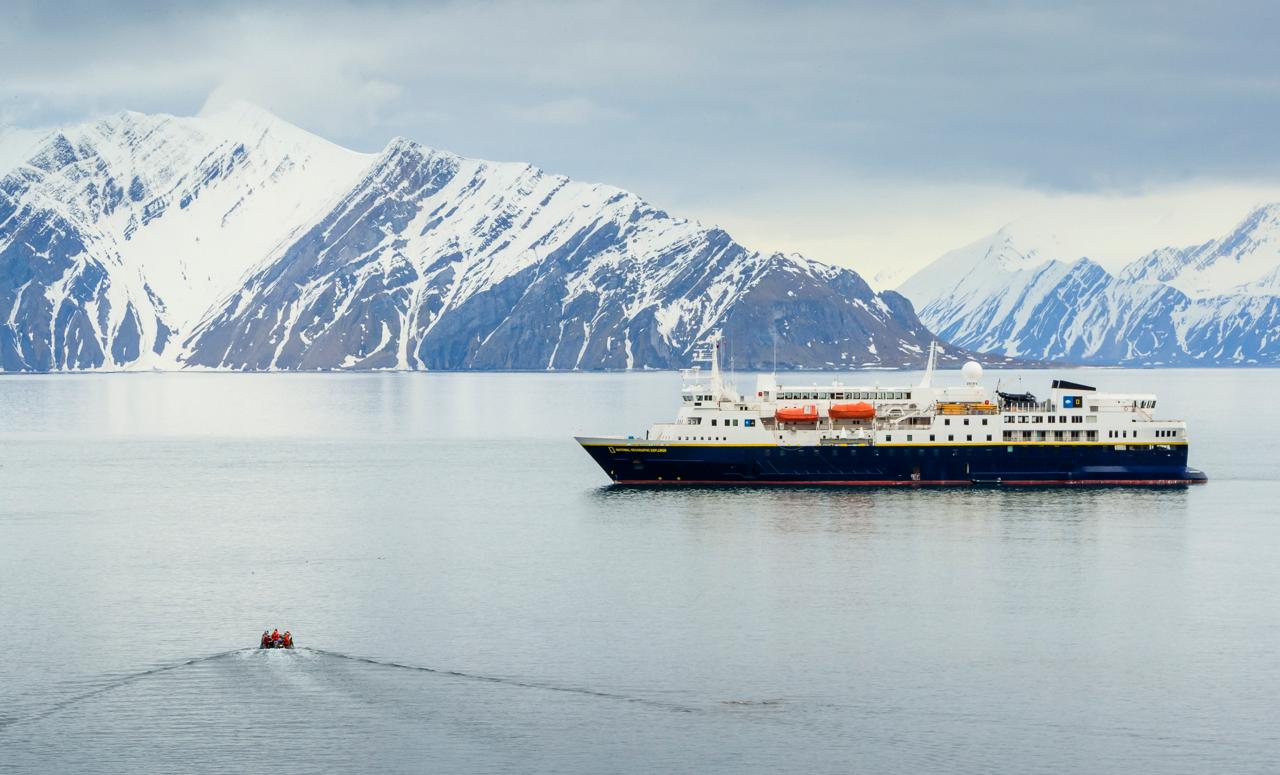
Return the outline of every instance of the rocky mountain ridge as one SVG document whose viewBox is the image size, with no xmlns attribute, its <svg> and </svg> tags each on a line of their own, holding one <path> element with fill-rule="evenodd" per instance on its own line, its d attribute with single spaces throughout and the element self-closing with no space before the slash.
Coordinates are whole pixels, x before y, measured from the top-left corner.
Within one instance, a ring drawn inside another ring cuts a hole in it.
<svg viewBox="0 0 1280 775">
<path fill-rule="evenodd" d="M 875 292 L 854 272 L 791 255 L 753 252 L 720 229 L 673 216 L 616 187 L 578 182 L 525 164 L 473 160 L 397 138 L 378 154 L 360 154 L 333 145 L 252 106 L 241 105 L 188 118 L 127 113 L 49 133 L 26 149 L 0 148 L 0 159 L 21 159 L 0 177 L 0 369 L 8 371 L 162 368 L 253 370 L 402 369 L 632 369 L 684 367 L 696 345 L 717 329 L 732 343 L 737 367 L 842 368 L 919 366 L 932 336 L 901 295 Z"/>
<path fill-rule="evenodd" d="M 1280 203 L 1256 208 L 1225 236 L 1193 247 L 1156 249 L 1113 274 L 1086 256 L 1065 249 L 1049 235 L 1024 233 L 1012 226 L 943 256 L 905 282 L 898 290 L 914 302 L 922 320 L 948 342 L 988 354 L 1099 365 L 1189 366 L 1264 365 L 1280 363 Z"/>
</svg>

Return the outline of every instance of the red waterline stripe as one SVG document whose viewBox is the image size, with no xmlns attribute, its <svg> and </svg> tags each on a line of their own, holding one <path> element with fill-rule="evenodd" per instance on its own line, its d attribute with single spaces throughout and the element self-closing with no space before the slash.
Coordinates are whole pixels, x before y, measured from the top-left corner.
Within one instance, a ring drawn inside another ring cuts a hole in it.
<svg viewBox="0 0 1280 775">
<path fill-rule="evenodd" d="M 947 480 L 840 480 L 794 481 L 761 480 L 749 481 L 701 480 L 615 480 L 615 484 L 669 486 L 693 485 L 698 486 L 712 485 L 751 486 L 757 485 L 780 486 L 942 486 L 1010 485 L 1017 486 L 1040 485 L 1113 485 L 1132 486 L 1136 485 L 1159 486 L 1206 484 L 1206 479 L 1101 479 L 1073 480 L 1057 479 L 1053 480 L 1003 480 L 999 481 Z"/>
<path fill-rule="evenodd" d="M 1107 479 L 1092 479 L 1088 480 L 1003 480 L 1000 484 L 1017 485 L 1096 485 L 1101 484 L 1124 485 L 1173 485 L 1202 484 L 1206 483 L 1208 479 L 1125 479 L 1121 480 Z"/>
<path fill-rule="evenodd" d="M 924 485 L 966 485 L 973 483 L 969 480 L 840 480 L 796 481 L 761 480 L 741 481 L 709 480 L 616 480 L 615 483 L 633 485 L 772 485 L 780 486 L 827 485 L 899 486 Z"/>
</svg>

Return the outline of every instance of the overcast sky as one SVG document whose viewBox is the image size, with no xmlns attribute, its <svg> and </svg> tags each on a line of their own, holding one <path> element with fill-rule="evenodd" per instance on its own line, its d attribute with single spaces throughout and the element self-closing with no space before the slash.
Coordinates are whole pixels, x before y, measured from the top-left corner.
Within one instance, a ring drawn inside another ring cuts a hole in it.
<svg viewBox="0 0 1280 775">
<path fill-rule="evenodd" d="M 1015 220 L 1047 224 L 1106 263 L 1126 260 L 1161 244 L 1197 242 L 1222 233 L 1256 203 L 1280 200 L 1280 3 L 659 3 L 274 3 L 150 4 L 78 2 L 8 4 L 0 29 L 0 124 L 34 127 L 77 121 L 122 109 L 191 115 L 209 101 L 245 98 L 335 142 L 372 152 L 397 135 L 470 156 L 529 162 L 573 177 L 621 185 L 674 212 L 721 225 L 752 247 L 798 251 L 874 274 L 914 267 Z"/>
</svg>

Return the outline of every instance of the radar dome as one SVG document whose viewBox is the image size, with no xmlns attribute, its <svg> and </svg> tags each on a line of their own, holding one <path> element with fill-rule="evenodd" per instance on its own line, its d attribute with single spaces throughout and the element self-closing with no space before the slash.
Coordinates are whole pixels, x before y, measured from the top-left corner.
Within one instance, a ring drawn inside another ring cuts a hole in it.
<svg viewBox="0 0 1280 775">
<path fill-rule="evenodd" d="M 964 364 L 961 370 L 965 382 L 970 385 L 977 384 L 981 379 L 983 371 L 982 366 L 975 361 L 971 360 Z"/>
</svg>

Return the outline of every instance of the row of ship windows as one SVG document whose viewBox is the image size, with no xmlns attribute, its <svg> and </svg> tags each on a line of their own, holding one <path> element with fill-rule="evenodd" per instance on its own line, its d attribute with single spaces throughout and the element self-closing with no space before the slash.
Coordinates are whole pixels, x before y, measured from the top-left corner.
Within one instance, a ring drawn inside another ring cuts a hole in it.
<svg viewBox="0 0 1280 775">
<path fill-rule="evenodd" d="M 936 446 L 900 447 L 889 446 L 884 448 L 849 446 L 823 447 L 763 447 L 762 454 L 767 457 L 775 454 L 781 457 L 792 455 L 837 456 L 842 455 L 863 455 L 862 449 L 873 450 L 873 454 L 891 457 L 897 456 L 908 457 L 960 457 L 962 448 L 958 446 Z M 1118 445 L 1116 449 L 1122 451 L 1165 450 L 1165 456 L 1172 456 L 1172 447 L 1168 445 L 1142 444 Z M 1039 447 L 1020 447 L 1020 455 L 1031 456 L 1058 455 L 1051 446 Z M 1015 446 L 1006 446 L 1006 453 L 1014 453 Z"/>
<path fill-rule="evenodd" d="M 908 442 L 914 441 L 914 434 L 906 434 L 904 439 Z M 972 434 L 965 434 L 965 441 L 971 442 L 975 439 Z M 928 434 L 928 441 L 936 441 L 937 434 Z M 886 434 L 885 439 L 886 442 L 892 442 L 893 438 L 893 434 Z M 946 441 L 955 441 L 955 434 L 948 434 Z M 992 434 L 986 434 L 985 441 L 992 441 Z"/>
<path fill-rule="evenodd" d="M 909 392 L 901 391 L 849 391 L 847 392 L 782 392 L 775 395 L 776 400 L 849 400 L 853 399 L 870 400 L 901 400 L 910 398 Z"/>
<path fill-rule="evenodd" d="M 944 425 L 951 425 L 951 418 L 944 418 Z M 981 425 L 988 425 L 988 418 L 981 418 Z M 963 418 L 963 425 L 970 425 L 970 419 L 968 418 Z"/>
<path fill-rule="evenodd" d="M 1048 440 L 1061 441 L 1078 441 L 1082 439 L 1089 441 L 1097 441 L 1099 432 L 1095 430 L 1083 431 L 1074 430 L 1070 431 L 1007 431 L 1003 432 L 1002 440 L 1009 441 L 1044 441 Z"/>
<path fill-rule="evenodd" d="M 739 427 L 739 419 L 726 419 L 722 420 L 725 427 Z M 757 424 L 755 419 L 748 418 L 740 420 L 742 427 L 753 427 Z M 700 425 L 703 418 L 694 416 L 686 418 L 686 424 L 695 425 Z M 709 420 L 711 426 L 717 426 L 718 422 L 717 419 L 713 418 Z"/>
<path fill-rule="evenodd" d="M 1084 431 L 1012 431 L 1005 430 L 1002 435 L 1002 441 L 1044 441 L 1048 440 L 1063 441 L 1077 441 L 1082 439 L 1095 442 L 1098 438 L 1098 432 L 1094 430 Z M 1131 437 L 1129 431 L 1110 430 L 1107 438 L 1138 438 L 1138 431 L 1134 430 Z M 726 441 L 728 437 L 688 437 L 680 436 L 675 440 L 684 441 Z M 1154 435 L 1159 438 L 1176 438 L 1177 432 L 1173 430 L 1155 430 Z M 914 434 L 905 434 L 905 441 L 910 442 L 914 441 Z M 935 442 L 938 434 L 928 434 L 928 441 Z M 885 442 L 893 442 L 893 434 L 885 434 Z M 956 441 L 954 434 L 947 434 L 946 442 Z M 965 441 L 972 442 L 974 439 L 972 434 L 965 434 Z M 744 421 L 747 427 L 754 426 L 754 421 L 749 419 Z M 985 434 L 985 441 L 993 441 L 992 434 Z M 733 425 L 737 426 L 737 421 L 733 420 Z M 712 420 L 712 425 L 716 424 L 716 420 Z M 730 421 L 726 420 L 724 424 L 728 425 Z"/>
<path fill-rule="evenodd" d="M 1046 417 L 1042 415 L 1007 415 L 1003 418 L 1007 424 L 1020 423 L 1042 423 L 1046 422 Z M 1064 424 L 1068 422 L 1068 416 L 1047 415 L 1047 423 L 1054 424 L 1055 422 Z M 1070 416 L 1070 422 L 1077 423 L 1082 423 L 1084 420 L 1083 416 Z"/>
<path fill-rule="evenodd" d="M 681 441 L 726 441 L 728 437 L 680 436 L 675 439 Z M 1017 432 L 1005 431 L 1003 437 L 1004 441 L 1018 440 Z M 1081 431 L 1071 431 L 1070 440 L 1079 440 Z M 1054 433 L 1054 440 L 1064 440 L 1064 432 L 1058 431 Z M 1097 431 L 1087 431 L 1089 440 L 1096 440 Z M 974 434 L 965 434 L 964 441 L 969 442 L 974 441 Z M 933 442 L 937 441 L 938 434 L 928 434 L 928 441 Z M 946 441 L 951 442 L 957 441 L 954 434 L 947 434 Z M 905 441 L 910 442 L 914 441 L 914 434 L 905 434 Z M 1022 436 L 1027 440 L 1031 440 L 1032 432 L 1023 432 Z M 893 442 L 893 434 L 885 434 L 885 442 Z M 1045 432 L 1037 432 L 1038 440 L 1045 440 Z M 991 442 L 993 438 L 991 434 L 985 434 L 985 441 Z"/>
<path fill-rule="evenodd" d="M 1139 434 L 1136 429 L 1131 432 L 1124 430 L 1116 430 L 1108 431 L 1108 437 L 1113 439 L 1118 438 L 1138 438 Z M 1158 438 L 1172 438 L 1177 436 L 1177 430 L 1154 430 L 1154 436 Z"/>
<path fill-rule="evenodd" d="M 1038 440 L 1042 441 L 1050 439 L 1060 441 L 1072 440 L 1079 441 L 1082 437 L 1086 440 L 1097 441 L 1097 431 L 1089 431 L 1020 431 L 1004 431 L 1002 437 L 1003 441 L 1030 440 Z M 928 441 L 937 441 L 937 434 L 928 434 Z M 973 442 L 974 438 L 972 434 L 965 434 L 965 441 Z M 914 434 L 906 434 L 906 441 L 910 442 L 914 440 Z M 956 440 L 954 434 L 948 434 L 946 440 L 950 442 Z M 885 441 L 890 443 L 893 439 L 893 434 L 886 434 Z M 985 441 L 992 441 L 992 434 L 986 434 Z M 1053 433 L 1050 438 L 1049 433 Z"/>
</svg>

